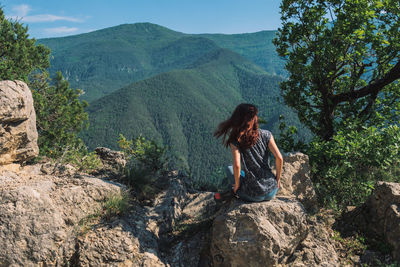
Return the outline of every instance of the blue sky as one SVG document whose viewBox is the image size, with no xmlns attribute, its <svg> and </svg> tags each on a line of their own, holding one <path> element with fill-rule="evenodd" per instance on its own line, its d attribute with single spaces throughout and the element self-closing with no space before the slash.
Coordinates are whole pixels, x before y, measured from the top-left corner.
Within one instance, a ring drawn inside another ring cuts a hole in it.
<svg viewBox="0 0 400 267">
<path fill-rule="evenodd" d="M 107 0 L 51 0 L 0 0 L 0 4 L 3 8 L 7 17 L 17 19 L 29 26 L 29 32 L 31 36 L 36 38 L 55 37 L 78 34 L 126 23 L 149 22 L 161 25 L 174 30 L 186 33 L 225 33 L 229 34 L 236 33 L 254 32 L 264 30 L 276 30 L 280 24 L 279 4 L 282 0 Z"/>
</svg>

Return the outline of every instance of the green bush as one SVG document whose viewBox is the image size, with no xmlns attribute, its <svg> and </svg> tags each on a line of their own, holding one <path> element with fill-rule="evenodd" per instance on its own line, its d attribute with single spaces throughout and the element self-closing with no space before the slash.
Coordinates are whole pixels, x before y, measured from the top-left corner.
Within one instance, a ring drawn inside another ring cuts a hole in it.
<svg viewBox="0 0 400 267">
<path fill-rule="evenodd" d="M 128 160 L 128 165 L 131 167 L 142 167 L 150 172 L 154 173 L 158 173 L 166 170 L 167 162 L 166 154 L 167 148 L 163 146 L 158 144 L 152 140 L 146 140 L 142 135 L 134 139 L 128 140 L 121 133 L 119 138 L 118 143 L 120 147 L 123 151 Z"/>
<path fill-rule="evenodd" d="M 131 187 L 138 193 L 138 197 L 142 199 L 146 198 L 150 198 L 159 192 L 160 188 L 160 183 L 159 178 L 167 169 L 168 160 L 166 155 L 167 148 L 156 143 L 156 142 L 148 140 L 141 136 L 134 139 L 128 140 L 121 133 L 118 142 L 119 146 L 123 151 L 128 161 L 126 166 L 123 171 L 124 182 Z"/>
<path fill-rule="evenodd" d="M 380 130 L 375 127 L 364 127 L 360 129 L 355 128 L 352 124 L 347 124 L 347 128 L 338 132 L 331 141 L 325 141 L 318 139 L 314 139 L 309 145 L 306 151 L 310 158 L 310 163 L 312 167 L 312 177 L 317 191 L 323 204 L 339 208 L 349 205 L 357 205 L 364 202 L 374 188 L 376 182 L 381 180 L 388 181 L 400 182 L 400 127 L 393 125 L 380 129 Z"/>
<path fill-rule="evenodd" d="M 67 163 L 71 164 L 81 171 L 87 172 L 89 173 L 103 166 L 101 160 L 95 152 L 88 152 L 87 148 L 80 139 L 78 143 L 72 146 L 66 145 L 62 154 L 59 158 L 55 159 L 59 162 L 63 164 Z"/>
<path fill-rule="evenodd" d="M 41 73 L 33 75 L 29 84 L 32 91 L 37 119 L 37 128 L 39 135 L 38 143 L 40 154 L 52 158 L 58 158 L 65 152 L 66 147 L 75 148 L 81 146 L 82 142 L 78 136 L 79 132 L 83 129 L 88 127 L 88 115 L 84 110 L 87 105 L 86 101 L 80 101 L 79 98 L 83 91 L 71 89 L 69 83 L 63 77 L 59 71 L 54 80 L 49 79 L 48 73 Z"/>
</svg>

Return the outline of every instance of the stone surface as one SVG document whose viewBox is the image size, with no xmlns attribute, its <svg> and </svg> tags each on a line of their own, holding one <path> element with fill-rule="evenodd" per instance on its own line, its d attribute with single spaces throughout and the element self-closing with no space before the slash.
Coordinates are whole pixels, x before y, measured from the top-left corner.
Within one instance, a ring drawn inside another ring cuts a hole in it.
<svg viewBox="0 0 400 267">
<path fill-rule="evenodd" d="M 97 225 L 84 235 L 78 238 L 78 247 L 74 263 L 78 263 L 84 266 L 101 266 L 106 263 L 112 263 L 117 266 L 209 266 L 199 264 L 208 256 L 209 236 L 212 216 L 215 212 L 215 204 L 212 198 L 212 193 L 208 192 L 188 193 L 181 179 L 175 176 L 171 175 L 163 192 L 157 195 L 150 206 L 134 205 L 129 213 L 111 222 Z"/>
<path fill-rule="evenodd" d="M 209 227 L 198 232 L 197 223 L 215 211 L 215 204 L 212 199 L 212 193 L 188 193 L 181 179 L 171 175 L 163 192 L 156 196 L 151 206 L 143 206 L 138 203 L 132 205 L 127 214 L 107 220 L 95 217 L 94 222 L 89 219 L 98 213 L 108 195 L 118 193 L 126 187 L 87 175 L 78 177 L 54 172 L 54 165 L 45 162 L 40 164 L 23 166 L 16 164 L 0 165 L 0 248 L 0 266 L 75 266 L 180 266 L 197 265 L 201 257 L 201 246 L 207 246 Z M 192 232 L 184 230 L 178 234 L 173 234 L 184 220 L 191 225 Z"/>
<path fill-rule="evenodd" d="M 160 259 L 157 250 L 157 246 L 156 239 L 152 236 L 150 232 L 146 232 L 146 230 L 141 228 L 142 222 L 129 217 L 125 217 L 108 224 L 99 225 L 83 236 L 78 239 L 78 249 L 73 263 L 79 266 L 102 266 L 106 265 L 119 266 L 142 266 L 151 267 L 166 266 Z"/>
<path fill-rule="evenodd" d="M 284 263 L 295 250 L 298 245 L 306 238 L 308 231 L 306 221 L 306 217 L 302 206 L 296 200 L 283 201 L 275 198 L 274 200 L 266 202 L 234 205 L 225 213 L 219 216 L 214 220 L 212 234 L 211 254 L 214 266 L 275 266 L 280 263 Z"/>
<path fill-rule="evenodd" d="M 122 168 L 124 168 L 127 162 L 123 153 L 119 151 L 115 151 L 108 148 L 102 147 L 97 147 L 94 152 L 98 155 L 102 162 L 103 166 L 99 171 L 100 172 L 110 174 L 116 176 L 114 175 L 119 175 L 121 172 Z"/>
<path fill-rule="evenodd" d="M 158 186 L 163 190 L 148 202 L 135 202 L 131 199 L 131 205 L 125 213 L 111 218 L 104 217 L 104 203 L 110 195 L 117 194 L 126 189 L 123 185 L 89 175 L 80 175 L 72 165 L 63 165 L 47 162 L 23 166 L 15 163 L 37 156 L 37 136 L 32 99 L 29 88 L 22 82 L 5 81 L 0 84 L 0 266 L 201 266 L 338 266 L 338 258 L 329 237 L 329 232 L 323 224 L 307 215 L 305 207 L 311 209 L 316 206 L 316 196 L 309 177 L 308 157 L 300 153 L 290 154 L 285 160 L 280 190 L 277 198 L 270 201 L 258 203 L 245 203 L 234 198 L 218 205 L 213 201 L 213 193 L 189 190 L 177 171 L 171 172 L 165 177 L 160 177 Z M 399 211 L 397 187 L 389 185 L 377 191 L 377 199 L 369 202 L 371 212 L 376 212 L 382 206 L 386 211 L 378 216 L 384 216 L 384 234 L 391 245 L 398 241 Z M 126 162 L 122 153 L 104 148 L 97 148 L 96 152 L 102 160 L 106 173 L 117 175 Z"/>
<path fill-rule="evenodd" d="M 186 194 L 186 198 L 181 208 L 181 216 L 175 222 L 173 233 L 176 235 L 169 239 L 168 238 L 164 239 L 166 254 L 166 259 L 171 266 L 193 266 L 206 267 L 211 266 L 211 260 L 209 256 L 212 222 L 218 213 L 216 204 L 213 198 L 213 193 L 209 192 L 199 192 L 199 193 Z"/>
<path fill-rule="evenodd" d="M 326 227 L 323 223 L 319 222 L 315 219 L 309 217 L 307 218 L 308 230 L 308 234 L 306 238 L 302 241 L 284 265 L 285 266 L 294 266 L 298 267 L 302 266 L 306 267 L 311 266 L 322 266 L 326 267 L 331 266 L 342 266 L 342 263 L 340 261 L 334 244 L 330 237 L 332 234 L 332 230 Z"/>
<path fill-rule="evenodd" d="M 279 196 L 289 196 L 293 195 L 302 202 L 305 207 L 312 210 L 317 208 L 317 197 L 312 183 L 310 177 L 310 169 L 308 156 L 302 153 L 299 152 L 295 153 L 291 153 L 284 157 L 284 162 L 282 174 L 281 179 L 281 185 L 279 190 L 277 194 Z"/>
<path fill-rule="evenodd" d="M 400 261 L 400 183 L 378 182 L 372 194 L 364 205 L 344 215 L 344 220 L 348 222 L 350 221 L 368 233 L 382 237 L 393 248 L 392 255 L 395 260 Z"/>
<path fill-rule="evenodd" d="M 76 179 L 69 177 L 61 177 L 44 175 L 40 170 L 40 166 L 33 166 L 18 167 L 3 166 L 0 170 L 0 248 L 0 266 L 22 266 L 55 265 L 60 266 L 68 263 L 75 254 L 76 246 L 75 236 L 80 220 L 93 213 L 97 212 L 105 198 L 110 194 L 119 193 L 122 187 L 96 178 L 88 178 Z"/>
<path fill-rule="evenodd" d="M 252 203 L 242 203 L 238 201 L 230 206 L 227 212 L 223 213 L 214 220 L 212 232 L 211 255 L 214 266 L 335 266 L 339 266 L 338 258 L 334 247 L 331 243 L 327 230 L 320 224 L 308 219 L 305 210 L 299 201 L 294 198 L 278 197 L 268 202 Z"/>
<path fill-rule="evenodd" d="M 0 81 L 0 164 L 6 164 L 14 162 L 21 162 L 36 157 L 39 151 L 38 149 L 37 142 L 38 134 L 36 128 L 36 118 L 31 91 L 26 84 L 20 81 Z"/>
</svg>

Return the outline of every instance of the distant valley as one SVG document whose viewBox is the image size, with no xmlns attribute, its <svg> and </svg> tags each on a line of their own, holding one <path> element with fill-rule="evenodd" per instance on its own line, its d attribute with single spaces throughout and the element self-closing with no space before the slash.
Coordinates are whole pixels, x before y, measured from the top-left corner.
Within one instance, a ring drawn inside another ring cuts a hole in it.
<svg viewBox="0 0 400 267">
<path fill-rule="evenodd" d="M 230 152 L 222 146 L 220 141 L 213 138 L 212 134 L 219 122 L 227 118 L 238 103 L 249 102 L 259 105 L 261 117 L 268 122 L 263 127 L 272 130 L 273 134 L 278 134 L 277 124 L 279 115 L 283 114 L 294 124 L 299 125 L 295 115 L 289 108 L 282 104 L 278 84 L 284 77 L 283 62 L 276 54 L 271 42 L 274 35 L 273 30 L 247 34 L 224 35 L 220 34 L 206 34 L 198 35 L 179 33 L 160 26 L 148 23 L 122 25 L 76 36 L 38 40 L 52 50 L 51 73 L 60 70 L 74 88 L 82 88 L 86 93 L 81 97 L 90 103 L 88 110 L 90 121 L 90 128 L 81 135 L 91 150 L 98 146 L 105 146 L 116 149 L 118 136 L 120 132 L 129 138 L 140 135 L 157 140 L 170 148 L 171 164 L 188 168 L 196 180 L 201 182 L 213 176 L 231 161 Z"/>
<path fill-rule="evenodd" d="M 188 67 L 205 53 L 220 48 L 226 48 L 241 55 L 245 58 L 257 65 L 272 75 L 284 75 L 284 62 L 277 56 L 272 41 L 275 35 L 275 31 L 265 31 L 253 33 L 228 35 L 222 34 L 186 34 L 174 31 L 161 26 L 149 23 L 139 23 L 135 24 L 126 24 L 78 35 L 58 38 L 39 39 L 39 42 L 49 47 L 52 52 L 51 66 L 50 73 L 60 70 L 73 87 L 82 89 L 86 92 L 81 98 L 90 102 L 126 85 L 167 71 Z"/>
</svg>

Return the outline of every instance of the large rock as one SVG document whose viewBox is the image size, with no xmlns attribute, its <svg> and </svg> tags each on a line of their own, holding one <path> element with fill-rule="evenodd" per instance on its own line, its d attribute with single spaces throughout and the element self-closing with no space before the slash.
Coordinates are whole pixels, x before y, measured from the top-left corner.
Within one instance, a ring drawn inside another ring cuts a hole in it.
<svg viewBox="0 0 400 267">
<path fill-rule="evenodd" d="M 227 210 L 222 212 L 214 221 L 212 229 L 210 252 L 214 266 L 339 266 L 339 260 L 335 250 L 335 247 L 330 238 L 330 230 L 321 223 L 308 216 L 306 210 L 317 208 L 317 197 L 310 178 L 310 169 L 308 156 L 301 153 L 293 153 L 284 157 L 284 164 L 281 179 L 281 186 L 276 198 L 270 201 L 257 203 L 244 203 L 239 200 L 231 203 Z"/>
<path fill-rule="evenodd" d="M 209 235 L 211 221 L 207 220 L 215 212 L 215 204 L 212 193 L 188 193 L 182 181 L 178 176 L 165 177 L 167 185 L 163 191 L 155 197 L 153 202 L 145 206 L 134 205 L 129 213 L 107 224 L 100 224 L 78 239 L 76 256 L 73 263 L 85 266 L 102 266 L 107 263 L 112 263 L 116 266 L 142 266 L 146 267 L 167 266 L 205 266 L 200 264 L 209 242 L 208 233 Z"/>
<path fill-rule="evenodd" d="M 37 156 L 39 152 L 37 142 L 38 134 L 36 128 L 36 117 L 33 105 L 33 101 L 31 92 L 27 85 L 20 81 L 0 81 L 0 164 L 4 164 L 23 161 L 30 159 Z"/>
<path fill-rule="evenodd" d="M 106 224 L 101 224 L 94 228 L 86 234 L 78 238 L 76 257 L 73 260 L 72 264 L 76 266 L 132 266 L 153 267 L 166 266 L 159 258 L 157 239 L 145 228 L 145 224 L 141 216 L 126 216 Z"/>
<path fill-rule="evenodd" d="M 23 168 L 17 168 L 17 166 L 4 165 L 0 170 L 0 266 L 63 266 L 69 263 L 76 253 L 76 236 L 81 219 L 97 212 L 108 195 L 119 193 L 122 187 L 96 178 L 84 177 L 77 179 L 69 177 L 60 177 L 43 175 L 40 170 L 40 166 L 27 166 Z"/>
<path fill-rule="evenodd" d="M 284 157 L 284 162 L 282 174 L 281 179 L 281 185 L 277 195 L 280 196 L 294 196 L 301 201 L 304 206 L 308 209 L 315 209 L 317 206 L 317 197 L 312 183 L 310 177 L 310 169 L 308 156 L 302 153 L 298 152 L 296 153 L 291 153 Z"/>
<path fill-rule="evenodd" d="M 296 201 L 282 201 L 277 199 L 270 201 L 261 203 L 243 204 L 214 219 L 211 252 L 213 260 L 215 266 L 275 266 L 288 258 L 307 235 L 307 230 L 306 217 L 302 206 Z"/>
<path fill-rule="evenodd" d="M 106 220 L 92 215 L 100 213 L 105 199 L 112 194 L 118 194 L 124 187 L 120 185 L 88 175 L 74 176 L 48 171 L 47 163 L 23 166 L 16 164 L 0 165 L 0 266 L 142 266 L 146 267 L 161 266 L 180 266 L 197 265 L 201 257 L 200 245 L 206 246 L 207 241 L 203 237 L 204 231 L 193 237 L 186 235 L 186 230 L 178 236 L 173 234 L 181 225 L 182 220 L 189 220 L 195 228 L 196 220 L 209 215 L 215 205 L 211 193 L 188 193 L 180 177 L 165 177 L 166 181 L 165 189 L 147 207 L 134 202 L 126 213 Z"/>
<path fill-rule="evenodd" d="M 400 261 L 400 183 L 378 182 L 373 192 L 364 205 L 353 210 L 343 216 L 345 223 L 352 224 L 370 234 L 381 237 L 393 248 L 392 255 L 395 260 Z"/>
<path fill-rule="evenodd" d="M 127 212 L 120 216 L 105 220 L 98 220 L 93 223 L 85 223 L 94 214 L 98 213 L 105 198 L 110 194 L 121 192 L 122 186 L 86 175 L 73 175 L 57 173 L 46 163 L 21 167 L 17 164 L 0 165 L 0 248 L 0 266 L 160 266 L 232 266 L 338 266 L 337 256 L 329 237 L 329 233 L 324 226 L 307 215 L 300 201 L 291 194 L 287 196 L 280 196 L 271 201 L 256 203 L 245 203 L 235 199 L 221 206 L 214 203 L 212 192 L 197 192 L 187 189 L 181 177 L 172 173 L 163 180 L 163 189 L 151 202 L 133 203 Z"/>
<path fill-rule="evenodd" d="M 338 259 L 334 247 L 331 243 L 327 230 L 319 224 L 309 220 L 302 205 L 298 200 L 279 197 L 271 201 L 256 203 L 233 203 L 227 212 L 220 215 L 214 220 L 212 232 L 211 255 L 214 266 L 333 266 L 339 266 Z"/>
<path fill-rule="evenodd" d="M 108 148 L 102 147 L 97 147 L 96 149 L 95 147 L 95 152 L 99 157 L 102 162 L 103 166 L 99 171 L 99 173 L 104 173 L 115 176 L 120 174 L 122 170 L 125 166 L 127 162 L 123 152 L 119 151 L 115 151 Z"/>
</svg>

